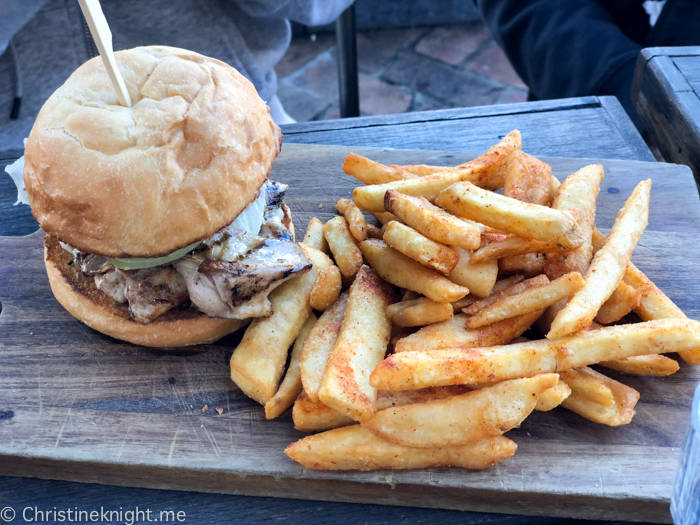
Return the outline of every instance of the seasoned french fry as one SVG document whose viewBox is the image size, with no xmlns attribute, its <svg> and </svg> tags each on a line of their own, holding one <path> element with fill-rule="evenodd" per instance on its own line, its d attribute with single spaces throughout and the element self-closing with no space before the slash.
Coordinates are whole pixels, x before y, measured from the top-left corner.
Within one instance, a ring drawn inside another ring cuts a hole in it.
<svg viewBox="0 0 700 525">
<path fill-rule="evenodd" d="M 454 313 L 458 313 L 480 299 L 475 294 L 470 294 L 457 301 L 451 303 Z"/>
<path fill-rule="evenodd" d="M 392 213 L 384 211 L 380 212 L 375 212 L 374 214 L 377 219 L 384 225 L 385 225 L 389 222 L 394 221 L 399 221 L 399 218 L 397 217 Z"/>
<path fill-rule="evenodd" d="M 530 203 L 544 205 L 548 204 L 542 191 L 543 187 L 543 167 L 529 161 L 531 159 L 536 160 L 519 151 L 514 154 L 508 164 L 508 169 L 504 186 L 504 196 Z M 498 259 L 499 270 L 505 273 L 521 273 L 527 278 L 541 274 L 544 266 L 544 256 L 534 250 L 534 252 L 512 253 L 503 253 Z M 503 236 L 499 243 L 518 238 L 517 236 Z M 543 163 L 547 170 L 551 175 L 551 168 Z M 560 247 L 557 243 L 541 243 Z M 542 242 L 528 239 L 532 243 L 540 243 Z M 544 184 L 551 185 L 551 181 L 547 180 Z M 477 262 L 478 258 L 472 261 Z"/>
<path fill-rule="evenodd" d="M 583 332 L 553 341 L 545 340 L 487 348 L 473 348 L 434 350 L 395 353 L 388 357 L 374 369 L 370 378 L 370 384 L 376 388 L 393 391 L 459 384 L 477 384 L 562 371 L 594 364 L 604 360 L 659 353 L 677 352 L 700 347 L 700 322 L 688 319 L 663 319 L 628 325 L 611 326 Z"/>
<path fill-rule="evenodd" d="M 465 445 L 501 435 L 505 432 L 520 425 L 525 418 L 534 410 L 537 399 L 543 392 L 555 386 L 558 380 L 558 374 L 544 374 L 530 378 L 505 381 L 454 397 L 379 411 L 370 420 L 363 422 L 362 426 L 381 438 L 396 444 L 411 447 L 428 448 Z"/>
<path fill-rule="evenodd" d="M 399 193 L 418 197 L 423 197 L 432 202 L 436 199 L 440 192 L 462 179 L 462 173 L 455 171 L 445 171 L 423 177 L 382 184 L 358 187 L 353 190 L 353 197 L 357 206 L 362 210 L 376 213 L 385 211 L 384 198 L 387 191 L 394 190 Z"/>
<path fill-rule="evenodd" d="M 467 316 L 463 314 L 458 314 L 451 318 L 442 322 L 429 325 L 419 330 L 415 333 L 398 340 L 394 346 L 394 352 L 420 351 L 435 348 L 449 348 L 463 346 L 459 343 L 466 338 L 464 324 L 467 320 Z"/>
<path fill-rule="evenodd" d="M 635 356 L 616 360 L 604 361 L 600 361 L 599 365 L 622 373 L 663 377 L 673 374 L 679 370 L 679 364 L 674 360 L 665 356 L 654 354 L 647 355 Z M 594 321 L 589 329 L 592 330 L 602 328 L 602 326 Z"/>
<path fill-rule="evenodd" d="M 688 318 L 683 311 L 667 296 L 642 272 L 631 262 L 627 266 L 623 279 L 624 283 L 636 289 L 642 295 L 640 304 L 634 311 L 643 321 L 650 321 L 655 319 L 674 318 Z M 697 349 L 686 351 L 679 355 L 690 365 L 700 365 L 700 346 Z M 595 249 L 599 249 L 606 243 L 606 237 L 596 228 L 593 233 L 593 243 Z"/>
<path fill-rule="evenodd" d="M 292 413 L 294 425 L 296 429 L 304 432 L 314 432 L 323 431 L 355 424 L 354 420 L 343 414 L 325 405 L 319 401 L 312 401 L 304 390 L 297 398 L 294 404 Z"/>
<path fill-rule="evenodd" d="M 549 194 L 551 187 L 551 167 L 545 163 L 518 150 L 511 157 L 507 166 L 503 195 L 524 202 L 545 206 L 549 206 Z M 516 271 L 524 273 L 528 278 L 540 274 L 543 267 L 544 259 L 537 251 L 509 254 L 505 254 L 503 260 L 499 262 L 499 268 L 503 271 Z"/>
<path fill-rule="evenodd" d="M 509 160 L 504 183 L 504 195 L 521 201 L 545 206 L 549 206 L 549 195 L 551 187 L 551 167 L 545 163 L 521 151 L 516 151 Z"/>
<path fill-rule="evenodd" d="M 299 334 L 311 311 L 309 297 L 313 284 L 320 269 L 332 265 L 332 261 L 322 252 L 301 244 L 303 250 L 314 266 L 304 275 L 285 282 L 273 291 L 269 297 L 273 310 L 271 317 L 254 319 L 247 329 L 240 343 L 233 353 L 230 362 L 232 380 L 245 394 L 264 405 L 274 396 L 287 360 L 288 350 Z"/>
<path fill-rule="evenodd" d="M 367 237 L 370 238 L 378 239 L 382 239 L 383 238 L 383 234 L 382 230 L 378 227 L 372 224 L 366 224 Z"/>
<path fill-rule="evenodd" d="M 562 337 L 583 329 L 590 325 L 602 304 L 609 298 L 622 280 L 634 249 L 648 222 L 649 194 L 651 187 L 651 179 L 639 183 L 619 213 L 605 245 L 596 253 L 586 274 L 584 287 L 572 297 L 568 303 L 558 314 L 546 338 L 553 339 Z"/>
<path fill-rule="evenodd" d="M 477 221 L 505 232 L 541 241 L 558 243 L 570 248 L 578 247 L 585 239 L 582 234 L 574 215 L 543 206 L 523 202 L 482 189 L 469 182 L 458 182 L 441 192 L 436 201 L 437 205 L 456 215 Z"/>
<path fill-rule="evenodd" d="M 489 232 L 483 231 L 481 235 L 480 244 L 480 248 L 486 247 L 491 244 L 498 243 L 504 241 L 510 237 L 518 237 L 516 236 L 509 236 L 508 234 L 493 232 Z M 535 242 L 540 242 L 539 240 Z"/>
<path fill-rule="evenodd" d="M 403 166 L 390 165 L 390 167 L 397 167 L 403 169 L 403 170 L 418 176 L 424 176 L 429 175 L 443 171 L 451 168 L 444 166 L 416 165 L 401 165 Z"/>
<path fill-rule="evenodd" d="M 498 260 L 499 271 L 506 273 L 522 273 L 527 279 L 543 273 L 545 260 L 544 254 L 536 253 L 530 253 L 528 254 L 507 256 Z"/>
<path fill-rule="evenodd" d="M 610 426 L 618 426 L 630 423 L 635 413 L 634 407 L 639 399 L 639 392 L 610 378 L 592 370 L 587 367 L 574 369 L 561 373 L 561 378 L 571 387 L 571 395 L 563 401 L 562 406 L 592 421 Z M 612 397 L 611 404 L 597 402 L 591 388 L 592 383 L 610 393 Z"/>
<path fill-rule="evenodd" d="M 508 236 L 501 241 L 488 243 L 474 252 L 471 260 L 475 263 L 496 260 L 504 257 L 528 254 L 532 254 L 552 252 L 569 252 L 570 250 L 561 246 L 556 243 L 551 243 L 529 239 L 517 236 Z"/>
<path fill-rule="evenodd" d="M 521 150 L 522 142 L 521 135 L 518 130 L 514 130 L 509 133 L 499 142 L 487 150 L 488 151 L 472 161 L 460 165 L 455 170 L 464 173 L 461 180 L 470 182 L 482 188 L 493 190 L 502 188 L 504 184 L 506 171 L 509 160 L 516 153 Z"/>
<path fill-rule="evenodd" d="M 392 328 L 390 340 L 387 349 L 387 353 L 393 353 L 396 343 L 403 338 L 412 333 L 411 327 L 402 327 L 392 323 Z"/>
<path fill-rule="evenodd" d="M 679 365 L 675 360 L 665 356 L 653 354 L 652 355 L 638 356 L 609 361 L 600 361 L 599 365 L 622 373 L 662 377 L 671 375 L 679 370 Z"/>
<path fill-rule="evenodd" d="M 610 297 L 600 308 L 594 320 L 602 325 L 610 324 L 619 320 L 639 306 L 641 302 L 641 293 L 623 282 L 621 282 Z"/>
<path fill-rule="evenodd" d="M 550 282 L 545 275 L 542 275 L 525 280 L 521 279 L 513 279 L 510 281 L 504 279 L 496 283 L 500 285 L 497 291 L 495 285 L 493 293 L 489 296 L 474 303 L 463 310 L 466 314 L 472 315 L 476 314 L 485 308 L 505 298 L 522 293 L 529 289 L 541 287 L 548 284 Z M 504 286 L 505 282 L 514 283 L 509 286 Z"/>
<path fill-rule="evenodd" d="M 358 207 L 350 199 L 339 199 L 336 205 L 336 209 L 343 214 L 348 222 L 350 230 L 356 241 L 360 242 L 366 239 L 367 233 L 365 217 Z"/>
<path fill-rule="evenodd" d="M 507 234 L 500 230 L 477 222 L 475 221 L 469 221 L 471 220 L 465 218 L 461 218 L 462 220 L 471 222 L 481 226 L 480 227 L 482 232 L 482 236 L 484 234 L 498 234 L 506 236 Z"/>
<path fill-rule="evenodd" d="M 578 272 L 572 272 L 542 286 L 531 288 L 520 293 L 503 298 L 478 311 L 475 315 L 468 319 L 466 323 L 467 328 L 476 328 L 530 312 L 542 310 L 572 295 L 583 287 L 584 283 L 583 279 Z"/>
<path fill-rule="evenodd" d="M 455 315 L 452 319 L 427 326 L 415 333 L 401 339 L 395 344 L 394 352 L 420 351 L 453 348 L 470 348 L 487 347 L 506 344 L 523 334 L 537 319 L 543 312 L 539 311 L 508 319 L 476 329 L 465 329 L 466 314 Z"/>
<path fill-rule="evenodd" d="M 386 225 L 383 237 L 384 242 L 391 247 L 423 265 L 434 269 L 445 275 L 449 275 L 459 261 L 459 255 L 453 250 L 422 235 L 412 228 L 396 221 L 392 221 Z"/>
<path fill-rule="evenodd" d="M 304 390 L 312 401 L 318 401 L 318 392 L 325 373 L 326 367 L 335 346 L 341 327 L 348 299 L 348 292 L 344 292 L 334 304 L 323 313 L 309 335 L 304 345 L 300 359 L 300 373 Z"/>
<path fill-rule="evenodd" d="M 552 205 L 557 193 L 561 183 L 560 182 L 553 174 L 551 177 L 551 182 L 549 194 L 549 202 L 550 206 Z"/>
<path fill-rule="evenodd" d="M 571 388 L 560 378 L 556 385 L 552 388 L 544 392 L 538 397 L 535 410 L 540 411 L 549 411 L 562 404 L 563 401 L 571 395 Z"/>
<path fill-rule="evenodd" d="M 307 432 L 328 430 L 354 424 L 355 421 L 335 410 L 319 402 L 312 402 L 306 393 L 302 392 L 294 404 L 293 417 L 295 427 L 299 430 Z M 396 392 L 377 391 L 376 410 L 384 410 L 391 407 L 402 406 L 442 399 L 463 394 L 472 390 L 468 387 L 457 385 L 455 386 Z"/>
<path fill-rule="evenodd" d="M 384 196 L 387 190 L 394 190 L 400 193 L 417 197 L 421 196 L 433 202 L 440 192 L 456 182 L 463 181 L 468 181 L 480 187 L 491 189 L 498 189 L 503 186 L 507 162 L 512 154 L 521 149 L 521 140 L 520 133 L 516 130 L 507 135 L 503 140 L 489 149 L 485 154 L 470 162 L 458 167 L 413 179 L 355 188 L 353 195 L 357 206 L 363 210 L 373 212 L 384 212 Z"/>
<path fill-rule="evenodd" d="M 453 312 L 452 305 L 448 303 L 437 303 L 424 297 L 413 300 L 399 302 L 389 306 L 387 310 L 387 315 L 391 321 L 396 325 L 404 327 L 417 326 L 423 326 L 447 320 L 453 318 Z"/>
<path fill-rule="evenodd" d="M 341 274 L 339 268 L 335 265 L 320 269 L 320 271 L 312 288 L 309 299 L 311 307 L 316 310 L 324 311 L 332 305 L 337 299 L 340 294 L 342 286 Z"/>
<path fill-rule="evenodd" d="M 348 301 L 341 329 L 332 354 L 328 362 L 318 395 L 320 401 L 357 421 L 365 421 L 373 416 L 377 390 L 369 385 L 369 375 L 386 353 L 391 331 L 391 324 L 386 316 L 386 307 L 396 300 L 390 286 L 381 280 L 375 271 L 363 265 L 350 289 Z"/>
<path fill-rule="evenodd" d="M 418 293 L 414 291 L 406 289 L 403 289 L 401 295 L 401 301 L 410 301 L 421 298 L 422 296 Z"/>
<path fill-rule="evenodd" d="M 431 388 L 417 390 L 397 392 L 378 391 L 376 405 L 376 410 L 384 410 L 389 408 L 409 405 L 450 398 L 454 396 L 461 395 L 472 390 L 468 387 L 463 385 L 452 385 L 454 386 Z"/>
<path fill-rule="evenodd" d="M 510 287 L 515 284 L 522 282 L 525 278 L 521 275 L 513 275 L 497 280 L 492 289 L 492 294 L 497 293 Z"/>
<path fill-rule="evenodd" d="M 585 240 L 578 248 L 565 254 L 547 254 L 544 271 L 550 279 L 555 279 L 574 270 L 585 276 L 593 256 L 591 237 L 595 221 L 596 201 L 604 174 L 602 166 L 598 164 L 585 167 L 568 177 L 560 187 L 552 204 L 556 210 L 575 212 Z"/>
<path fill-rule="evenodd" d="M 362 253 L 358 247 L 349 229 L 348 222 L 344 217 L 336 216 L 327 222 L 324 226 L 324 236 L 329 246 L 330 250 L 341 273 L 345 277 L 352 277 L 358 272 L 363 263 Z"/>
<path fill-rule="evenodd" d="M 317 250 L 321 251 L 327 255 L 330 255 L 330 250 L 323 234 L 323 223 L 318 218 L 314 217 L 309 221 L 303 243 Z"/>
<path fill-rule="evenodd" d="M 605 376 L 594 371 L 588 367 L 582 367 L 561 372 L 561 379 L 568 384 L 571 389 L 578 396 L 584 397 L 590 401 L 605 407 L 610 407 L 614 406 L 615 402 L 614 394 L 608 382 L 602 381 Z"/>
<path fill-rule="evenodd" d="M 413 228 L 430 239 L 439 243 L 456 246 L 466 249 L 475 249 L 479 247 L 481 230 L 475 223 L 462 220 L 433 205 L 425 199 L 420 197 L 413 197 L 390 190 L 385 193 L 384 202 L 385 208 L 396 216 L 400 221 Z"/>
<path fill-rule="evenodd" d="M 510 342 L 514 344 L 516 343 L 520 343 L 529 341 L 531 340 L 523 336 L 519 336 L 511 341 Z"/>
<path fill-rule="evenodd" d="M 455 246 L 451 247 L 459 255 L 459 260 L 453 271 L 448 275 L 448 279 L 453 282 L 470 290 L 471 293 L 479 297 L 486 297 L 490 295 L 495 285 L 498 274 L 498 265 L 496 261 L 485 262 L 481 263 L 472 263 L 471 258 L 471 252 Z"/>
<path fill-rule="evenodd" d="M 398 166 L 386 166 L 354 153 L 349 153 L 345 159 L 342 168 L 345 173 L 354 177 L 363 183 L 369 185 L 379 184 L 406 179 L 416 178 L 417 176 L 406 170 Z"/>
<path fill-rule="evenodd" d="M 394 250 L 381 241 L 375 240 L 367 240 L 359 244 L 362 252 L 372 268 L 385 280 L 397 286 L 418 292 L 436 302 L 443 302 L 448 303 L 460 299 L 469 293 L 469 289 L 455 284 L 435 271 L 430 269 Z"/>
<path fill-rule="evenodd" d="M 503 436 L 463 446 L 423 449 L 393 444 L 377 437 L 359 425 L 354 425 L 309 436 L 289 446 L 285 451 L 288 456 L 310 470 L 359 470 L 366 471 L 384 469 L 417 469 L 444 466 L 450 466 L 471 469 L 485 469 L 513 455 L 517 447 L 515 443 Z"/>
<path fill-rule="evenodd" d="M 543 336 L 549 332 L 552 323 L 556 316 L 564 307 L 567 303 L 568 299 L 560 301 L 559 302 L 547 308 L 541 317 L 535 322 L 534 326 Z"/>
<path fill-rule="evenodd" d="M 302 328 L 294 344 L 288 368 L 283 380 L 276 393 L 265 405 L 265 413 L 267 419 L 273 419 L 279 417 L 285 410 L 291 406 L 302 391 L 302 386 L 300 374 L 299 363 L 301 353 L 304 343 L 317 320 L 316 316 L 312 312 L 307 319 Z"/>
<path fill-rule="evenodd" d="M 650 280 L 633 263 L 629 263 L 624 276 L 624 283 L 631 286 L 641 294 L 641 298 L 640 305 L 634 310 L 644 321 L 665 318 L 684 318 L 686 317 L 682 310 L 677 306 Z"/>
</svg>

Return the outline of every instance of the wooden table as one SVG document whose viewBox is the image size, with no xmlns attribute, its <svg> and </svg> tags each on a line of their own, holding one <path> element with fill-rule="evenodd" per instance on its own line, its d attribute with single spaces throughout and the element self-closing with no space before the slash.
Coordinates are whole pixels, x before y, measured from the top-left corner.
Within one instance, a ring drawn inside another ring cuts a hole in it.
<svg viewBox="0 0 700 525">
<path fill-rule="evenodd" d="M 700 45 L 691 47 L 669 47 L 649 48 L 642 50 L 638 58 L 632 90 L 632 99 L 636 110 L 647 127 L 649 134 L 653 137 L 665 159 L 671 162 L 688 165 L 693 170 L 696 181 L 700 184 Z"/>
<path fill-rule="evenodd" d="M 522 104 L 310 123 L 287 126 L 285 130 L 287 142 L 464 151 L 479 151 L 496 142 L 500 136 L 514 128 L 520 129 L 528 151 L 536 155 L 612 158 L 634 160 L 654 160 L 615 98 L 587 98 Z M 254 523 L 281 520 L 321 523 L 332 521 L 342 523 L 442 523 L 448 520 L 457 520 L 461 523 L 493 523 L 548 524 L 574 522 L 555 518 L 491 515 L 478 513 L 351 504 L 314 502 L 267 498 L 239 498 L 223 495 L 139 489 L 6 477 L 0 479 L 0 507 L 7 505 L 20 509 L 28 506 L 43 509 L 77 507 L 81 510 L 131 508 L 185 511 L 188 523 Z M 25 207 L 12 208 L 16 193 L 9 177 L 0 177 L 0 235 L 23 235 L 35 230 L 36 226 Z M 0 170 L 18 152 L 0 152 Z M 0 398 L 0 425 L 5 414 Z"/>
</svg>

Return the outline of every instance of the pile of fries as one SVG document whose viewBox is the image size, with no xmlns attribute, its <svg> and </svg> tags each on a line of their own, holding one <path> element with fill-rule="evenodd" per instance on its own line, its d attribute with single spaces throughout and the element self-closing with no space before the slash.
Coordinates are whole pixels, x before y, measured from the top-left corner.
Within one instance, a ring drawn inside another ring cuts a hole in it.
<svg viewBox="0 0 700 525">
<path fill-rule="evenodd" d="M 252 323 L 231 358 L 231 377 L 247 395 L 264 404 L 267 418 L 275 418 L 292 405 L 296 429 L 317 433 L 290 445 L 284 452 L 307 468 L 325 470 L 413 469 L 440 466 L 483 469 L 513 455 L 518 446 L 502 434 L 519 425 L 533 410 L 548 411 L 560 405 L 594 422 L 614 426 L 631 423 L 640 392 L 589 368 L 589 364 L 629 374 L 667 376 L 680 369 L 676 360 L 659 354 L 676 352 L 690 365 L 700 364 L 700 323 L 690 319 L 629 260 L 647 224 L 651 181 L 641 181 L 623 206 L 607 238 L 595 226 L 596 201 L 603 175 L 602 165 L 585 166 L 560 184 L 547 164 L 522 152 L 520 132 L 513 131 L 479 158 L 453 168 L 430 166 L 385 166 L 351 153 L 342 169 L 365 184 L 354 190 L 354 202 L 343 198 L 336 204 L 340 214 L 326 223 L 311 219 L 302 246 L 314 266 L 309 273 L 282 285 L 269 296 L 275 313 Z M 643 322 L 618 324 L 633 311 Z M 375 214 L 382 228 L 369 224 L 363 211 Z M 529 341 L 521 335 L 540 333 L 543 339 Z M 291 360 L 279 388 L 291 346 Z"/>
</svg>

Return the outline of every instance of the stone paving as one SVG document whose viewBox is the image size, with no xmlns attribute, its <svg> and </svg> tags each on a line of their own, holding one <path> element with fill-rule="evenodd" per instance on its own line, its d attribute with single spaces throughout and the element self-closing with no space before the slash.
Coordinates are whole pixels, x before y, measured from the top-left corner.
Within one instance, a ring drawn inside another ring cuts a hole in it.
<svg viewBox="0 0 700 525">
<path fill-rule="evenodd" d="M 376 115 L 436 109 L 519 102 L 526 101 L 527 89 L 483 25 L 477 21 L 457 25 L 359 31 L 357 37 L 361 114 Z M 278 76 L 278 95 L 287 112 L 298 121 L 339 118 L 338 89 L 335 38 L 334 34 L 322 33 L 294 37 L 287 53 L 276 69 Z"/>
</svg>

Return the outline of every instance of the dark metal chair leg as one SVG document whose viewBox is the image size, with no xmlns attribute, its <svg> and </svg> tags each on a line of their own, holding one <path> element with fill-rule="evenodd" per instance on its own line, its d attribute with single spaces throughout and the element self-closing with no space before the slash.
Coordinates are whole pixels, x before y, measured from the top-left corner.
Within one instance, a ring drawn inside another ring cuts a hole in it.
<svg viewBox="0 0 700 525">
<path fill-rule="evenodd" d="M 341 118 L 359 116 L 359 90 L 355 18 L 355 8 L 354 3 L 340 15 L 336 22 L 336 35 L 338 55 L 339 90 L 340 114 Z"/>
</svg>

